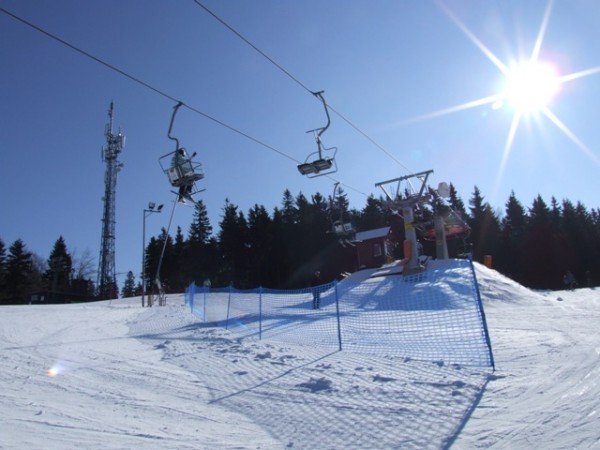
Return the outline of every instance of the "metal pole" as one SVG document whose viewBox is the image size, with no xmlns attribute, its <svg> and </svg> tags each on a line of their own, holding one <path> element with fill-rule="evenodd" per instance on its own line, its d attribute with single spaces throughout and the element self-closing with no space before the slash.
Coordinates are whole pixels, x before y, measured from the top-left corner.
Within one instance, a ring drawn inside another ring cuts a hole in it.
<svg viewBox="0 0 600 450">
<path fill-rule="evenodd" d="M 206 302 L 207 292 L 208 292 L 210 288 L 208 286 L 204 286 L 203 289 L 204 292 L 203 297 L 203 322 L 206 322 Z"/>
<path fill-rule="evenodd" d="M 495 372 L 495 365 L 492 348 L 491 341 L 489 334 L 486 318 L 482 302 L 478 283 L 473 262 L 471 258 L 468 258 L 473 278 L 475 288 L 476 298 L 478 308 L 483 327 L 484 332 L 484 336 L 488 349 L 489 361 L 492 367 L 493 372 Z"/>
<path fill-rule="evenodd" d="M 259 287 L 259 340 L 263 339 L 262 338 L 262 287 Z"/>
<path fill-rule="evenodd" d="M 338 329 L 338 333 L 339 351 L 342 351 L 342 345 L 341 326 L 340 319 L 339 300 L 338 295 L 337 280 L 334 280 L 334 287 L 336 306 L 337 323 Z"/>
<path fill-rule="evenodd" d="M 189 297 L 190 301 L 190 309 L 193 314 L 195 314 L 195 298 L 196 286 L 194 282 L 192 282 L 189 288 L 190 293 Z"/>
<path fill-rule="evenodd" d="M 416 233 L 413 224 L 414 217 L 413 216 L 413 207 L 411 204 L 407 204 L 402 208 L 404 219 L 405 238 L 411 242 L 412 253 L 411 251 L 411 256 L 406 266 L 410 270 L 415 270 L 419 268 L 418 249 L 418 243 Z"/>
<path fill-rule="evenodd" d="M 145 227 L 146 215 L 146 211 L 144 208 L 143 213 L 143 243 L 142 252 L 143 250 L 142 259 L 142 307 L 146 306 L 145 305 L 145 292 L 146 288 L 145 269 Z"/>
<path fill-rule="evenodd" d="M 165 236 L 165 238 L 162 249 L 161 254 L 159 261 L 155 279 L 157 287 L 159 291 L 159 306 L 166 306 L 166 299 L 162 284 L 160 277 L 160 273 L 163 260 L 169 236 L 170 228 L 175 209 L 178 203 L 176 198 L 174 202 Z"/>
<path fill-rule="evenodd" d="M 231 299 L 231 295 L 232 285 L 230 285 L 229 288 L 229 293 L 227 310 L 226 325 L 226 329 L 228 329 L 229 316 Z"/>
<path fill-rule="evenodd" d="M 146 283 L 145 260 L 146 262 L 145 253 L 145 240 L 146 224 L 146 220 L 149 215 L 153 213 L 160 213 L 162 209 L 162 204 L 158 206 L 158 209 L 154 209 L 156 203 L 150 202 L 148 207 L 149 209 L 143 208 L 143 233 L 142 264 L 142 307 L 146 306 L 145 305 Z M 151 296 L 148 300 L 148 306 L 152 306 L 151 303 Z"/>
<path fill-rule="evenodd" d="M 439 216 L 434 216 L 434 223 L 436 242 L 436 259 L 441 260 L 445 260 L 449 259 L 446 236 L 445 231 L 445 226 L 443 217 Z"/>
</svg>

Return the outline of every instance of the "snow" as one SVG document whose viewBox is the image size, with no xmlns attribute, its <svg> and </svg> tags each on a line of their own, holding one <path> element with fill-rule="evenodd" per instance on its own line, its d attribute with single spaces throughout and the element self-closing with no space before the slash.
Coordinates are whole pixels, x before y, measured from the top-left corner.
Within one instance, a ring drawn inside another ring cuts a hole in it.
<svg viewBox="0 0 600 450">
<path fill-rule="evenodd" d="M 275 338 L 251 341 L 224 329 L 201 323 L 184 305 L 183 295 L 169 295 L 167 307 L 141 308 L 140 298 L 74 305 L 5 306 L 0 309 L 0 448 L 12 449 L 137 448 L 185 449 L 380 448 L 600 448 L 600 290 L 588 289 L 554 292 L 533 292 L 494 271 L 476 264 L 497 370 L 435 361 L 422 361 L 390 355 L 375 355 L 279 341 Z M 385 279 L 362 279 L 366 283 L 384 283 Z M 361 280 L 366 274 L 356 275 L 353 281 Z"/>
</svg>

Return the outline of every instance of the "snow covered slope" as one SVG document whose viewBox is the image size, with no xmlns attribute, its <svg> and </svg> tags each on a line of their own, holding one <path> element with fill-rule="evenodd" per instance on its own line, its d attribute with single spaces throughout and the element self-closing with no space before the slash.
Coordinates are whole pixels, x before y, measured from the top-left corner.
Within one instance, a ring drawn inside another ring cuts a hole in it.
<svg viewBox="0 0 600 450">
<path fill-rule="evenodd" d="M 600 446 L 600 335 L 600 290 L 582 289 L 572 292 L 532 292 L 489 269 L 476 265 L 498 371 L 433 362 L 421 362 L 399 357 L 327 351 L 314 346 L 283 344 L 275 340 L 245 341 L 225 330 L 200 324 L 183 305 L 183 296 L 169 296 L 167 307 L 142 309 L 138 298 L 78 305 L 13 306 L 0 308 L 0 448 L 12 449 L 129 448 L 167 449 L 294 448 L 595 448 Z"/>
</svg>

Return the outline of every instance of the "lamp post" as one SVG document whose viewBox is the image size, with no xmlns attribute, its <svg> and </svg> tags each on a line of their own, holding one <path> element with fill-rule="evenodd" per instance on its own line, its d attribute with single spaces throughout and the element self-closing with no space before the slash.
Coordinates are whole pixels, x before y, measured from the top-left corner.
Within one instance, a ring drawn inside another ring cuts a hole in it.
<svg viewBox="0 0 600 450">
<path fill-rule="evenodd" d="M 144 208 L 143 213 L 143 237 L 142 272 L 142 307 L 146 306 L 145 305 L 146 278 L 145 273 L 145 257 L 146 253 L 145 242 L 146 219 L 150 214 L 155 213 L 160 213 L 164 205 L 160 204 L 157 208 L 155 202 L 149 202 L 148 208 Z"/>
</svg>

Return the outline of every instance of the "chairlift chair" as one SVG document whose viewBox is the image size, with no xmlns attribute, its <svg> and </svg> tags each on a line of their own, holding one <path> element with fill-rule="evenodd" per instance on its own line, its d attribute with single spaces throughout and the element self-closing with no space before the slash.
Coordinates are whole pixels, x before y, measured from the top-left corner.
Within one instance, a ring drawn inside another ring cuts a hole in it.
<svg viewBox="0 0 600 450">
<path fill-rule="evenodd" d="M 172 187 L 177 188 L 178 197 L 178 201 L 183 202 L 190 200 L 195 203 L 192 196 L 206 189 L 197 189 L 196 182 L 204 178 L 204 174 L 201 163 L 193 162 L 194 153 L 190 158 L 182 147 L 178 149 L 164 155 L 159 158 L 159 163 L 163 171 L 167 176 Z"/>
<path fill-rule="evenodd" d="M 337 172 L 337 165 L 335 160 L 335 156 L 337 152 L 337 147 L 324 148 L 321 139 L 321 135 L 327 130 L 330 125 L 330 118 L 327 105 L 322 95 L 324 91 L 313 92 L 313 94 L 321 100 L 323 104 L 327 118 L 327 124 L 323 127 L 307 131 L 307 133 L 314 133 L 317 146 L 317 151 L 310 154 L 308 156 L 304 163 L 298 165 L 297 167 L 300 173 L 307 176 L 309 178 L 313 178 Z M 332 157 L 327 157 L 322 154 L 327 151 Z"/>
<path fill-rule="evenodd" d="M 333 194 L 331 198 L 329 215 L 332 223 L 332 228 L 331 232 L 336 235 L 339 239 L 340 244 L 344 247 L 348 245 L 354 246 L 357 241 L 355 240 L 356 231 L 352 223 L 344 219 L 343 209 L 336 205 L 338 189 L 340 182 L 335 182 Z M 339 217 L 333 221 L 333 213 L 339 211 Z"/>
<path fill-rule="evenodd" d="M 194 195 L 206 189 L 197 189 L 196 182 L 204 178 L 204 173 L 202 169 L 202 164 L 193 161 L 196 151 L 190 157 L 184 148 L 180 146 L 179 139 L 170 135 L 177 110 L 184 104 L 179 102 L 174 108 L 168 132 L 168 138 L 176 142 L 176 149 L 164 155 L 159 158 L 159 165 L 168 178 L 171 186 L 177 188 L 178 202 L 184 203 L 188 201 L 195 204 L 196 202 L 193 198 Z"/>
</svg>

